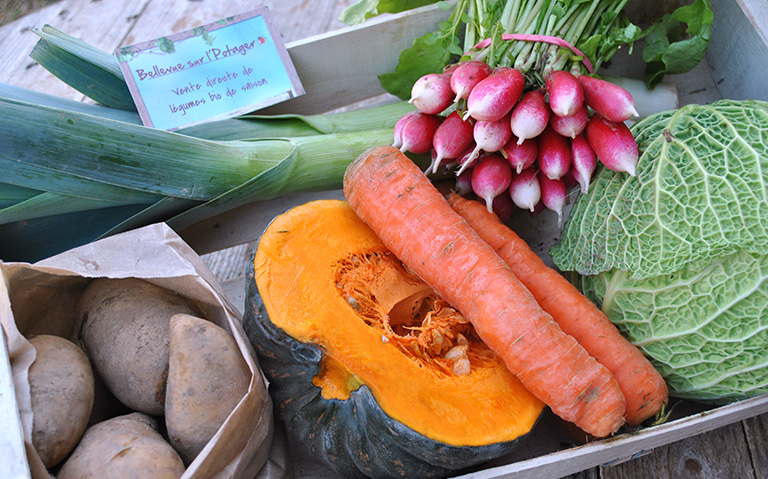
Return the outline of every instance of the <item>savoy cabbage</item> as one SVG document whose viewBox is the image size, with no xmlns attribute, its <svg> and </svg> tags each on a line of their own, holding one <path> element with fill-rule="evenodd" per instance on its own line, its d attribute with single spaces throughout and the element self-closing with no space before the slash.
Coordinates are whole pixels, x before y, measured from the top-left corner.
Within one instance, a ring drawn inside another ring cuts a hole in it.
<svg viewBox="0 0 768 479">
<path fill-rule="evenodd" d="M 768 392 L 768 178 L 768 102 L 723 100 L 707 105 L 693 105 L 647 117 L 631 127 L 641 152 L 636 177 L 601 169 L 590 186 L 588 194 L 579 195 L 559 240 L 550 253 L 559 269 L 572 273 L 573 280 L 589 298 L 596 302 L 625 335 L 647 355 L 668 382 L 672 396 L 722 402 Z"/>
</svg>

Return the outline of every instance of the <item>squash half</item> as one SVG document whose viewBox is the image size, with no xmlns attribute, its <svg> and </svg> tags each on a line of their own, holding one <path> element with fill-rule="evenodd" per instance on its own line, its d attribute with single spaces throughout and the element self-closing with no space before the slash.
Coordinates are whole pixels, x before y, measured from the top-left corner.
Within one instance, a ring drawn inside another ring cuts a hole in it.
<svg viewBox="0 0 768 479">
<path fill-rule="evenodd" d="M 296 207 L 275 218 L 260 238 L 248 269 L 245 329 L 258 354 L 261 365 L 270 382 L 270 391 L 290 437 L 307 448 L 310 455 L 323 461 L 346 477 L 443 477 L 510 452 L 533 428 L 545 405 L 533 397 L 477 337 L 468 321 L 402 265 L 343 200 L 318 200 Z"/>
</svg>

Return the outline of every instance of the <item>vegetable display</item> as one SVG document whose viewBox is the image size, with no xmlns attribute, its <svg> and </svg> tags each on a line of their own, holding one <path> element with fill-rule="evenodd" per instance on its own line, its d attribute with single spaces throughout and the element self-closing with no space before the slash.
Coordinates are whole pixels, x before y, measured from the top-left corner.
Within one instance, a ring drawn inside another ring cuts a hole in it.
<svg viewBox="0 0 768 479">
<path fill-rule="evenodd" d="M 407 268 L 356 215 L 347 202 L 339 200 L 317 200 L 297 206 L 275 218 L 261 236 L 248 267 L 244 327 L 259 356 L 259 363 L 270 381 L 269 390 L 289 433 L 310 455 L 346 477 L 449 477 L 472 465 L 509 453 L 529 435 L 545 405 L 532 396 L 480 339 L 468 320 Z"/>
<path fill-rule="evenodd" d="M 345 114 L 265 117 L 250 115 L 168 133 L 142 127 L 115 57 L 49 26 L 35 32 L 42 37 L 30 56 L 53 74 L 104 107 L 69 102 L 5 85 L 0 86 L 0 129 L 7 140 L 0 147 L 0 163 L 7 174 L 0 183 L 0 255 L 6 260 L 34 261 L 112 234 L 164 220 L 177 230 L 251 202 L 298 192 L 340 188 L 344 167 L 370 145 L 390 143 L 398 119 L 416 107 L 401 101 L 382 109 L 361 108 Z M 626 0 L 605 0 L 590 2 L 471 2 L 463 0 L 453 4 L 454 12 L 441 30 L 418 40 L 403 53 L 395 71 L 382 73 L 380 79 L 385 89 L 406 101 L 418 78 L 428 73 L 437 74 L 471 49 L 470 58 L 489 65 L 513 67 L 526 77 L 525 90 L 543 83 L 547 73 L 590 65 L 595 71 L 618 47 L 643 37 L 654 46 L 648 60 L 659 66 L 657 80 L 674 65 L 676 74 L 695 65 L 708 41 L 709 1 L 699 0 L 643 33 L 620 13 Z M 369 17 L 371 12 L 398 11 L 433 2 L 389 2 L 385 5 L 367 1 L 344 12 L 350 24 Z M 436 149 L 433 169 L 452 162 L 465 152 L 453 151 L 470 143 L 446 140 Z M 434 110 L 447 104 L 444 97 L 434 103 L 446 86 L 445 80 L 417 87 Z M 547 206 L 558 211 L 563 200 L 561 184 L 554 184 L 543 191 Z M 409 151 L 428 151 L 424 139 L 430 136 L 409 126 L 407 135 L 421 145 L 409 144 Z M 500 139 L 493 129 L 479 128 L 477 145 L 488 148 Z M 674 37 L 684 23 L 692 41 L 678 41 Z M 525 35 L 526 40 L 504 40 L 510 35 Z M 435 120 L 421 119 L 430 128 L 436 128 Z M 587 169 L 582 166 L 579 182 L 584 183 Z M 584 55 L 562 46 L 563 40 Z M 473 47 L 488 38 L 482 49 Z M 495 202 L 509 204 L 510 197 Z"/>
<path fill-rule="evenodd" d="M 617 431 L 624 423 L 626 401 L 613 375 L 586 352 L 573 337 L 564 333 L 550 315 L 543 310 L 530 292 L 511 271 L 509 267 L 451 207 L 447 201 L 417 166 L 396 148 L 388 146 L 370 148 L 350 165 L 345 173 L 344 194 L 355 212 L 396 256 L 469 320 L 483 341 L 506 365 L 531 393 L 548 405 L 555 414 L 597 437 L 604 437 Z"/>
<path fill-rule="evenodd" d="M 648 86 L 656 85 L 666 71 L 686 71 L 698 63 L 709 39 L 710 1 L 697 0 L 643 31 L 624 16 L 625 1 L 455 1 L 449 21 L 402 53 L 396 69 L 380 76 L 383 87 L 402 101 L 346 113 L 265 117 L 254 114 L 171 133 L 141 126 L 111 58 L 47 28 L 34 56 L 67 79 L 63 59 L 74 52 L 73 63 L 85 79 L 102 78 L 93 94 L 105 106 L 83 105 L 0 85 L 0 163 L 6 174 L 0 182 L 0 258 L 31 260 L 149 222 L 166 221 L 177 230 L 244 204 L 297 192 L 343 188 L 347 201 L 315 201 L 278 216 L 261 236 L 248 271 L 244 325 L 270 381 L 270 390 L 290 436 L 335 470 L 348 477 L 444 477 L 508 453 L 530 434 L 545 408 L 594 437 L 603 438 L 662 414 L 670 396 L 722 402 L 768 392 L 764 305 L 766 244 L 768 110 L 765 103 L 725 101 L 640 117 L 630 90 L 600 76 L 599 70 L 618 50 L 644 38 Z M 137 330 L 107 324 L 110 334 L 90 331 L 102 320 L 97 309 L 122 302 L 98 298 L 78 313 L 84 318 L 83 339 L 98 372 L 122 403 L 146 414 L 167 416 L 165 426 L 183 466 L 195 459 L 236 403 L 209 410 L 210 397 L 187 395 L 189 365 L 163 343 L 145 379 L 162 389 L 128 388 L 150 395 L 136 400 L 115 385 L 142 362 L 103 365 L 119 357 L 98 341 L 123 333 L 138 339 Z M 503 221 L 516 206 L 534 215 L 545 208 L 555 213 L 564 233 L 551 254 L 558 268 L 573 274 L 570 281 L 542 261 Z M 164 324 L 155 340 L 173 336 L 177 354 L 183 356 L 181 337 L 198 326 L 178 320 Z M 215 378 L 236 389 L 229 400 L 243 396 L 248 371 L 233 359 L 231 380 L 222 372 Z M 448 201 L 433 183 L 447 175 L 457 181 Z M 570 190 L 578 184 L 581 194 L 569 219 L 564 212 Z M 376 0 L 363 2 L 346 13 L 368 17 Z M 689 42 L 669 42 L 684 22 Z M 196 350 L 195 338 L 186 338 L 185 354 Z M 59 229 L 88 221 L 80 231 Z M 108 310 L 109 321 L 123 314 Z"/>
<path fill-rule="evenodd" d="M 603 169 L 595 178 L 588 194 L 578 197 L 561 237 L 551 253 L 557 267 L 575 273 L 574 281 L 649 358 L 666 380 L 672 396 L 717 402 L 724 402 L 768 392 L 765 363 L 767 359 L 765 258 L 768 251 L 768 234 L 765 227 L 768 214 L 768 103 L 754 100 L 720 100 L 708 105 L 688 105 L 680 109 L 649 116 L 631 127 L 641 151 L 635 178 Z"/>
</svg>

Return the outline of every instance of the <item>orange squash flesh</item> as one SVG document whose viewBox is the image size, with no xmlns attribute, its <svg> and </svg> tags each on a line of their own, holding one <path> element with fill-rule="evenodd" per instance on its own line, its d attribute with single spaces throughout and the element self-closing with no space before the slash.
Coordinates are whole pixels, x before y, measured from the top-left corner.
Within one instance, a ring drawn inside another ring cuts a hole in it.
<svg viewBox="0 0 768 479">
<path fill-rule="evenodd" d="M 387 415 L 429 438 L 454 446 L 477 446 L 513 440 L 529 433 L 545 406 L 534 398 L 478 338 L 467 321 L 434 293 L 427 285 L 404 268 L 345 202 L 340 200 L 319 200 L 297 207 L 275 218 L 262 236 L 254 256 L 254 279 L 270 321 L 296 340 L 318 345 L 324 352 L 321 372 L 312 379 L 325 398 L 347 399 L 352 391 L 364 384 L 370 389 L 378 404 Z"/>
</svg>

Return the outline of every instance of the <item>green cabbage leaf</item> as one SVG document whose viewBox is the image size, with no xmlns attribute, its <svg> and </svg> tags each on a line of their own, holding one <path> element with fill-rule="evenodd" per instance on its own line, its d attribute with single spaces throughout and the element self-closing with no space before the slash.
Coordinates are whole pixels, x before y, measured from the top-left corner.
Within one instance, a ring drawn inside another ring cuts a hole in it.
<svg viewBox="0 0 768 479">
<path fill-rule="evenodd" d="M 758 254 L 768 254 L 768 102 L 721 100 L 708 105 L 691 105 L 647 117 L 631 126 L 640 151 L 636 177 L 602 168 L 593 180 L 588 193 L 578 196 L 560 239 L 551 252 L 554 262 L 561 270 L 590 275 L 614 269 L 625 271 L 635 279 L 676 272 L 690 263 L 705 263 L 741 250 Z"/>
<path fill-rule="evenodd" d="M 554 262 L 598 306 L 631 342 L 640 348 L 666 380 L 672 396 L 721 403 L 768 393 L 768 176 L 768 102 L 723 100 L 707 105 L 693 105 L 647 117 L 631 127 L 641 153 L 635 178 L 602 168 L 590 186 L 588 194 L 579 194 L 559 240 L 550 252 Z"/>
<path fill-rule="evenodd" d="M 625 272 L 614 270 L 597 275 L 576 277 L 574 282 L 587 296 L 598 304 L 620 331 L 648 357 L 667 383 L 672 396 L 714 403 L 722 403 L 768 393 L 768 255 L 753 255 L 742 250 L 706 264 L 690 264 L 676 273 L 632 280 Z"/>
</svg>

